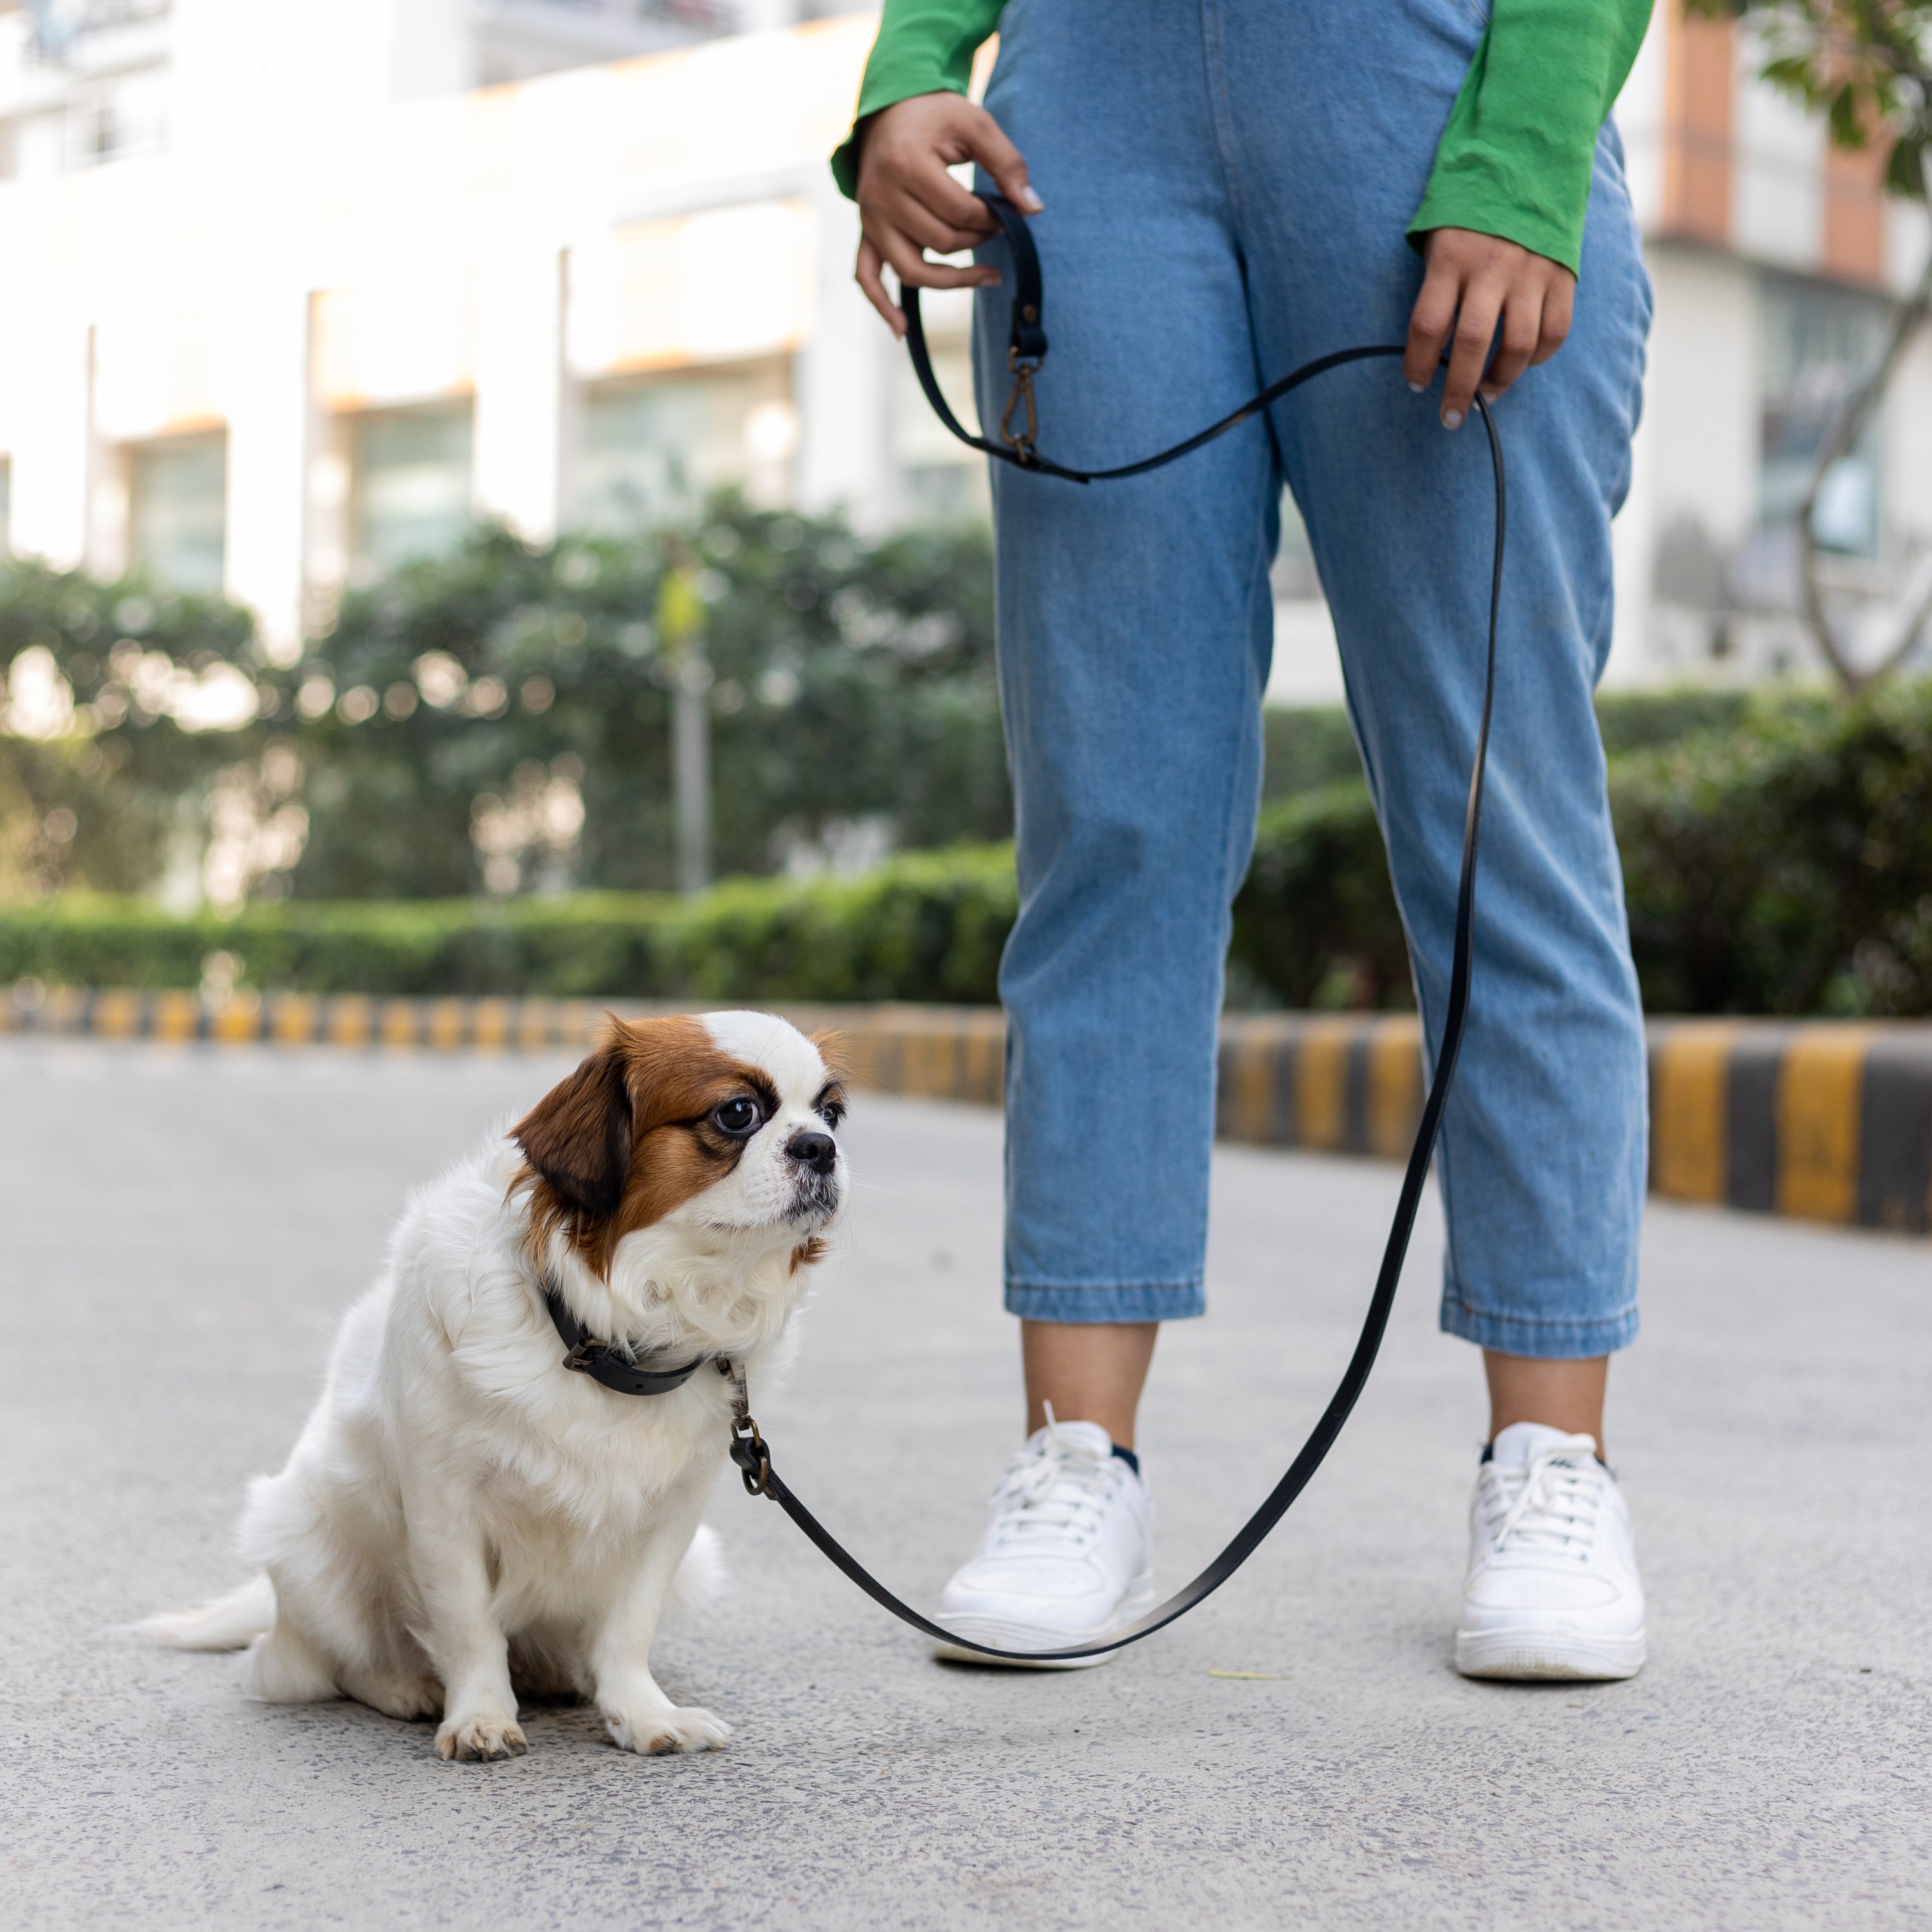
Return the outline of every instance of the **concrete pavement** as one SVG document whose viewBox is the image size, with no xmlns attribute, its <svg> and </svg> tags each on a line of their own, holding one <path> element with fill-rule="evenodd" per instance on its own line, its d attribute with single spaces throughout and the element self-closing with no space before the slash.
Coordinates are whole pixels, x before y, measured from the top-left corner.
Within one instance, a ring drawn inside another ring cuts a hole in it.
<svg viewBox="0 0 1932 1932">
<path fill-rule="evenodd" d="M 728 1754 L 644 1761 L 612 1750 L 584 1710 L 538 1709 L 528 1757 L 496 1766 L 442 1766 L 429 1734 L 348 1704 L 278 1710 L 242 1700 L 232 1660 L 146 1651 L 106 1628 L 234 1581 L 227 1535 L 247 1474 L 279 1462 L 311 1399 L 336 1315 L 365 1282 L 405 1190 L 544 1087 L 567 1061 L 14 1041 L 0 1046 L 0 1923 L 24 1928 L 370 1927 L 1018 1928 L 1878 1928 L 1921 1924 L 1932 1901 L 1927 1750 L 1932 1663 L 1926 1385 L 1932 1278 L 1924 1242 L 1655 1204 L 1648 1233 L 1646 1339 L 1616 1368 L 1611 1450 L 1631 1495 L 1652 1598 L 1652 1663 L 1627 1686 L 1518 1688 L 1464 1683 L 1449 1668 L 1467 1488 L 1483 1420 L 1473 1356 L 1433 1329 L 1438 1222 L 1429 1210 L 1382 1367 L 1340 1446 L 1302 1504 L 1237 1581 L 1193 1618 L 1097 1671 L 1042 1676 L 943 1666 L 835 1574 L 772 1508 L 721 1484 L 713 1508 L 735 1583 L 704 1627 L 661 1644 L 667 1687 L 734 1723 Z M 1014 1336 L 998 1306 L 999 1130 L 989 1113 L 862 1096 L 848 1135 L 858 1184 L 838 1258 L 824 1271 L 793 1382 L 758 1408 L 788 1479 L 887 1578 L 928 1599 L 976 1533 L 982 1498 L 1015 1433 Z M 1220 1152 L 1209 1317 L 1163 1337 L 1142 1441 L 1160 1507 L 1162 1581 L 1202 1561 L 1278 1473 L 1346 1357 L 1396 1183 L 1390 1167 L 1239 1148 Z"/>
</svg>

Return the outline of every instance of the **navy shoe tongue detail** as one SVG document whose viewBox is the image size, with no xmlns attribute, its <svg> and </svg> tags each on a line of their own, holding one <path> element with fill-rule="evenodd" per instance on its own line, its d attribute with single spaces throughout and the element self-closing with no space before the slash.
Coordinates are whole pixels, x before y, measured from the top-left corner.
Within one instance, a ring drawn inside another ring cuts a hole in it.
<svg viewBox="0 0 1932 1932">
<path fill-rule="evenodd" d="M 1138 1477 L 1141 1473 L 1139 1460 L 1136 1451 L 1118 1444 L 1113 1444 L 1112 1448 L 1112 1454 L 1125 1462 Z"/>
</svg>

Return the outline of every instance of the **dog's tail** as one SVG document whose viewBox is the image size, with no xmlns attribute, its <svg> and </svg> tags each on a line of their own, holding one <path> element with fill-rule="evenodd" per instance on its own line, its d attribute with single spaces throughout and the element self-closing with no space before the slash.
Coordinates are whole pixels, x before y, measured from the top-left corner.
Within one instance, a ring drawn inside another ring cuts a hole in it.
<svg viewBox="0 0 1932 1932">
<path fill-rule="evenodd" d="M 126 1627 L 129 1632 L 166 1648 L 186 1651 L 220 1652 L 239 1650 L 272 1628 L 276 1612 L 273 1586 L 267 1574 L 260 1574 L 224 1596 L 191 1610 L 154 1616 Z"/>
<path fill-rule="evenodd" d="M 672 1580 L 664 1605 L 667 1618 L 687 1623 L 718 1598 L 723 1588 L 726 1573 L 717 1533 L 706 1525 L 699 1526 Z"/>
</svg>

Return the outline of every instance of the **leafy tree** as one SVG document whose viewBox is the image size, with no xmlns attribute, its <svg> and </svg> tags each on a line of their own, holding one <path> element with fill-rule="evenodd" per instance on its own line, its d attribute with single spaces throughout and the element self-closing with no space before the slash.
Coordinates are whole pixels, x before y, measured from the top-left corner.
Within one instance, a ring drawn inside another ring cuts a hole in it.
<svg viewBox="0 0 1932 1932">
<path fill-rule="evenodd" d="M 135 578 L 108 583 L 22 560 L 0 569 L 0 692 L 4 694 L 4 736 L 0 736 L 0 893 L 13 897 L 78 884 L 106 890 L 152 890 L 173 862 L 196 863 L 210 794 L 225 784 L 262 785 L 261 764 L 277 734 L 253 711 L 273 712 L 282 694 L 257 654 L 249 614 L 216 599 L 166 593 Z M 300 775 L 285 743 L 268 760 L 287 794 Z"/>
<path fill-rule="evenodd" d="M 758 510 L 727 496 L 693 527 L 640 539 L 574 536 L 536 549 L 500 531 L 481 531 L 453 556 L 409 566 L 351 597 L 291 681 L 309 782 L 310 838 L 294 883 L 304 896 L 423 896 L 536 885 L 658 890 L 676 883 L 669 742 L 676 652 L 664 649 L 653 622 L 674 558 L 688 560 L 704 602 L 716 848 L 721 872 L 766 873 L 799 851 L 822 854 L 868 832 L 876 849 L 1004 836 L 1010 819 L 992 668 L 990 556 L 982 532 L 909 531 L 862 543 L 841 518 Z"/>
<path fill-rule="evenodd" d="M 657 890 L 676 883 L 669 737 L 679 640 L 657 635 L 663 590 L 674 560 L 699 598 L 718 868 L 747 874 L 1006 834 L 1011 824 L 992 662 L 990 549 L 983 531 L 912 530 L 862 542 L 841 518 L 756 510 L 727 496 L 690 526 L 632 538 L 576 537 L 532 548 L 499 530 L 478 530 L 452 555 L 410 565 L 346 599 L 334 624 L 292 668 L 268 664 L 242 609 L 23 562 L 0 574 L 0 897 L 36 896 L 64 886 L 212 896 L 418 897 L 584 886 Z"/>
</svg>

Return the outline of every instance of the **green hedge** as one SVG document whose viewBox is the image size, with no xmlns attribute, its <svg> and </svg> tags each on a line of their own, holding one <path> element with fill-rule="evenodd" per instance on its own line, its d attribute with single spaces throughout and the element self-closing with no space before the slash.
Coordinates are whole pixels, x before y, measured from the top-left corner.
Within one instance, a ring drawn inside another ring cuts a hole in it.
<svg viewBox="0 0 1932 1932">
<path fill-rule="evenodd" d="M 200 983 L 207 955 L 224 950 L 239 957 L 244 982 L 262 988 L 404 994 L 490 993 L 718 999 L 994 1000 L 998 953 L 1016 910 L 1010 850 L 987 846 L 908 856 L 851 880 L 731 881 L 692 901 L 659 896 L 597 894 L 508 899 L 334 903 L 294 901 L 250 907 L 234 917 L 172 918 L 135 899 L 71 896 L 0 914 L 0 982 L 30 975 L 51 982 L 98 986 L 184 987 Z"/>
<path fill-rule="evenodd" d="M 1254 858 L 1236 902 L 1230 964 L 1230 992 L 1247 1004 L 1265 1000 L 1292 1008 L 1403 1006 L 1412 1004 L 1406 939 L 1388 879 L 1382 837 L 1365 783 L 1358 777 L 1262 807 Z"/>
<path fill-rule="evenodd" d="M 1360 776 L 1360 766 L 1346 712 L 1340 705 L 1269 706 L 1263 714 L 1265 754 L 1264 793 L 1269 801 L 1296 796 Z M 1599 692 L 1594 704 L 1604 746 L 1611 756 L 1679 741 L 1698 733 L 1735 726 L 1744 718 L 1751 700 L 1744 692 L 1681 687 L 1654 691 Z"/>
<path fill-rule="evenodd" d="M 1609 791 L 1622 860 L 1634 955 L 1647 1010 L 1662 1012 L 1907 1016 L 1932 1015 L 1932 680 L 1916 680 L 1846 704 L 1802 694 L 1632 697 L 1601 704 L 1606 742 L 1627 748 L 1610 758 Z M 1255 862 L 1237 903 L 1233 962 L 1238 982 L 1294 1005 L 1402 1005 L 1408 1001 L 1406 948 L 1366 788 L 1358 780 L 1264 807 Z"/>
<path fill-rule="evenodd" d="M 1633 947 L 1648 1006 L 1656 1011 L 1749 1014 L 1908 1016 L 1932 1014 L 1932 680 L 1889 687 L 1854 703 L 1771 700 L 1755 704 L 1739 725 L 1613 762 L 1610 794 L 1623 855 Z"/>
<path fill-rule="evenodd" d="M 212 951 L 238 953 L 254 986 L 405 994 L 484 992 L 704 998 L 990 1001 L 1016 900 L 1009 848 L 976 845 L 908 856 L 853 880 L 734 881 L 696 899 L 624 895 L 252 907 L 235 919 L 169 919 L 134 899 L 62 896 L 0 913 L 0 983 L 24 976 L 93 986 L 193 986 Z M 1844 704 L 1786 698 L 1715 707 L 1712 727 L 1613 758 L 1610 790 L 1622 849 L 1635 957 L 1652 1011 L 1899 1015 L 1932 1014 L 1932 680 Z M 1400 1006 L 1409 1000 L 1406 949 L 1365 786 L 1352 778 L 1264 806 L 1253 865 L 1236 904 L 1231 986 L 1244 1004 Z"/>
</svg>

